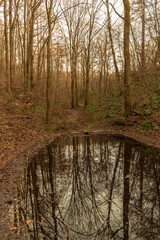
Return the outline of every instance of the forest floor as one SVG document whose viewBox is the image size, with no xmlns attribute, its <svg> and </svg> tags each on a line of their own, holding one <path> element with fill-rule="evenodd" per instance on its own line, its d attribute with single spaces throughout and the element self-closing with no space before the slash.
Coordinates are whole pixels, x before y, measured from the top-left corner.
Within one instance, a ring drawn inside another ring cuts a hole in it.
<svg viewBox="0 0 160 240">
<path fill-rule="evenodd" d="M 123 118 L 108 117 L 104 117 L 103 113 L 96 114 L 90 111 L 86 111 L 81 107 L 74 109 L 60 109 L 54 114 L 51 122 L 47 123 L 45 121 L 43 109 L 33 106 L 32 104 L 24 95 L 17 92 L 10 94 L 7 93 L 2 85 L 0 88 L 0 239 L 8 240 L 17 239 L 24 239 L 16 233 L 16 228 L 10 216 L 11 207 L 16 198 L 16 189 L 21 180 L 24 166 L 28 155 L 29 156 L 40 147 L 53 139 L 56 135 L 79 134 L 83 134 L 84 129 L 90 132 L 104 132 L 107 134 L 119 134 L 136 139 L 141 142 L 160 148 L 160 119 L 157 115 L 156 122 L 156 127 L 142 132 L 142 127 L 144 123 L 144 118 L 142 115 L 138 114 L 127 119 Z"/>
</svg>

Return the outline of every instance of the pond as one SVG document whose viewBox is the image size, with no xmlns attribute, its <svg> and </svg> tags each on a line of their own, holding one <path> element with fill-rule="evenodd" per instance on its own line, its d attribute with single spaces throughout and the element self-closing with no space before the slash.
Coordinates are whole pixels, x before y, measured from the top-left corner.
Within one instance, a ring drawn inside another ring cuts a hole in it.
<svg viewBox="0 0 160 240">
<path fill-rule="evenodd" d="M 63 137 L 58 137 L 51 143 L 47 146 L 41 149 L 37 154 L 27 161 L 22 184 L 18 189 L 17 196 L 17 203 L 14 207 L 14 214 L 15 226 L 26 226 L 29 233 L 29 239 L 42 240 L 46 240 L 50 239 L 55 240 L 65 239 L 70 240 L 108 240 L 112 239 L 137 240 L 147 240 L 160 239 L 160 151 L 152 147 L 146 146 L 127 138 L 97 134 L 99 135 Z"/>
</svg>

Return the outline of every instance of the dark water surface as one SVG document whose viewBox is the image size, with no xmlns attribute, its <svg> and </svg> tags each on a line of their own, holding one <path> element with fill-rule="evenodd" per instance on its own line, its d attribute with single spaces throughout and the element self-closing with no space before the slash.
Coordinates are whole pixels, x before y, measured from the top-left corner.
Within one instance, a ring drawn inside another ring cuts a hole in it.
<svg viewBox="0 0 160 240">
<path fill-rule="evenodd" d="M 145 146 L 126 138 L 118 137 L 109 137 L 105 135 L 92 135 L 89 136 L 59 137 L 45 148 L 42 149 L 31 159 L 27 163 L 24 175 L 24 180 L 18 191 L 18 203 L 15 209 L 15 222 L 16 226 L 26 223 L 30 235 L 30 239 L 55 240 L 65 239 L 70 240 L 108 240 L 112 239 L 137 240 L 156 240 L 160 239 L 160 151 L 154 148 Z"/>
</svg>

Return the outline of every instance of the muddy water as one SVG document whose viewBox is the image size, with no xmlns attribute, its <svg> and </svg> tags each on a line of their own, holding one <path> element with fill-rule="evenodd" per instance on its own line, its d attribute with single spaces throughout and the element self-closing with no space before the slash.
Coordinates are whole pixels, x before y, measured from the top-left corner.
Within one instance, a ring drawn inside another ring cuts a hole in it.
<svg viewBox="0 0 160 240">
<path fill-rule="evenodd" d="M 15 227 L 21 231 L 27 229 L 30 235 L 29 239 L 49 239 L 58 240 L 62 239 L 75 240 L 108 240 L 112 239 L 137 240 L 147 240 L 160 239 L 160 151 L 153 148 L 142 145 L 129 139 L 118 137 L 110 137 L 103 135 L 95 135 L 91 136 L 79 136 L 58 138 L 46 147 L 40 150 L 37 155 L 27 161 L 22 184 L 18 189 L 17 198 L 17 204 L 14 208 L 14 215 Z"/>
</svg>

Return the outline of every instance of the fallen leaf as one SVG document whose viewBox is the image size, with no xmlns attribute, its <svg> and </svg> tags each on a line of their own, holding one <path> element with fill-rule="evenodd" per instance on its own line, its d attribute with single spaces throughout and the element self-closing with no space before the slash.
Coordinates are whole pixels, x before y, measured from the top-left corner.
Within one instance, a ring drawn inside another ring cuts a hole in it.
<svg viewBox="0 0 160 240">
<path fill-rule="evenodd" d="M 129 180 L 130 176 L 131 175 L 128 175 L 126 176 L 125 177 L 126 180 L 128 178 Z"/>
<path fill-rule="evenodd" d="M 10 230 L 16 230 L 18 228 L 16 227 L 11 227 Z"/>
<path fill-rule="evenodd" d="M 45 235 L 41 233 L 40 232 L 39 237 L 45 237 Z"/>
<path fill-rule="evenodd" d="M 28 225 L 34 221 L 31 220 L 27 220 L 26 223 Z"/>
</svg>

